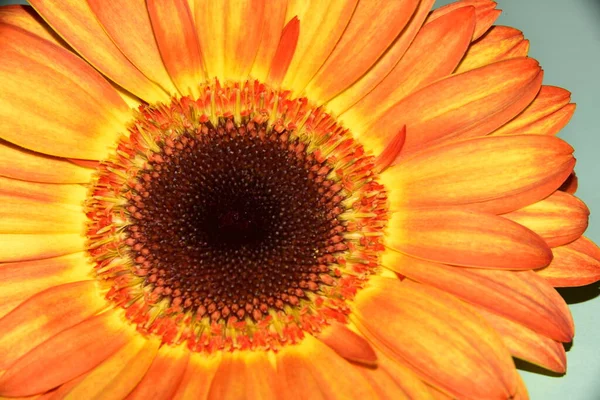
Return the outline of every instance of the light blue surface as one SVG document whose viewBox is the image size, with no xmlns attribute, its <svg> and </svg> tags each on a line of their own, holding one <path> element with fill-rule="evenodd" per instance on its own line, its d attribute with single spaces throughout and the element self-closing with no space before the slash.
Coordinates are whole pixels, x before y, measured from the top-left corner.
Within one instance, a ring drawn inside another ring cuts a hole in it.
<svg viewBox="0 0 600 400">
<path fill-rule="evenodd" d="M 596 242 L 600 242 L 600 181 L 598 177 L 600 170 L 600 80 L 598 76 L 600 69 L 600 0 L 496 0 L 504 12 L 496 24 L 512 26 L 522 30 L 531 43 L 530 56 L 539 60 L 545 71 L 544 83 L 569 89 L 573 94 L 573 101 L 578 103 L 577 111 L 568 127 L 560 135 L 575 147 L 578 161 L 576 169 L 579 179 L 578 196 L 586 202 L 592 211 L 589 228 L 586 235 Z M 577 332 L 572 348 L 568 351 L 568 373 L 562 377 L 554 377 L 524 371 L 523 374 L 532 399 L 559 400 L 591 400 L 600 399 L 600 299 L 600 284 L 577 291 L 570 290 L 562 292 L 571 304 Z M 0 5 L 26 2 L 0 0 Z M 437 6 L 446 4 L 451 1 L 438 1 Z"/>
</svg>

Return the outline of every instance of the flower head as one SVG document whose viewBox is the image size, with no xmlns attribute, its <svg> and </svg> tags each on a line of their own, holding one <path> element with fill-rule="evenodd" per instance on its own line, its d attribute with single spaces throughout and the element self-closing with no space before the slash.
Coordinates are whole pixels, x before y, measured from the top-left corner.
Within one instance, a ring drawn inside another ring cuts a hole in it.
<svg viewBox="0 0 600 400">
<path fill-rule="evenodd" d="M 583 285 L 600 280 L 600 248 L 584 237 L 589 211 L 576 196 L 573 148 L 554 135 L 568 122 L 575 108 L 566 89 L 542 85 L 543 71 L 528 55 L 528 43 L 516 29 L 493 25 L 500 12 L 491 0 L 462 0 L 431 12 L 432 0 L 340 1 L 191 0 L 122 2 L 33 0 L 31 6 L 0 7 L 0 121 L 0 198 L 0 396 L 23 397 L 43 394 L 53 398 L 386 398 L 528 398 L 512 357 L 561 373 L 567 368 L 564 345 L 575 333 L 569 309 L 554 287 Z"/>
</svg>

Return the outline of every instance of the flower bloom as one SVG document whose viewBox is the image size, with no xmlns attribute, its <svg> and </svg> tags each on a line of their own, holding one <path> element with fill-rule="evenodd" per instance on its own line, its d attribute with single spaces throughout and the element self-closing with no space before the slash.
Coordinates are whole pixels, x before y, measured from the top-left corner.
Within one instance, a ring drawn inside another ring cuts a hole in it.
<svg viewBox="0 0 600 400">
<path fill-rule="evenodd" d="M 493 25 L 500 12 L 492 0 L 463 0 L 432 11 L 433 0 L 334 0 L 327 2 L 299 0 L 141 0 L 121 2 L 94 0 L 31 0 L 32 6 L 0 7 L 0 336 L 0 396 L 12 398 L 269 399 L 292 398 L 525 399 L 528 394 L 512 360 L 518 358 L 560 374 L 567 368 L 563 344 L 572 341 L 574 329 L 569 309 L 554 287 L 581 286 L 600 280 L 600 249 L 583 235 L 590 213 L 576 195 L 573 148 L 555 136 L 568 122 L 575 108 L 566 89 L 542 85 L 543 71 L 527 54 L 529 43 L 517 29 Z"/>
</svg>

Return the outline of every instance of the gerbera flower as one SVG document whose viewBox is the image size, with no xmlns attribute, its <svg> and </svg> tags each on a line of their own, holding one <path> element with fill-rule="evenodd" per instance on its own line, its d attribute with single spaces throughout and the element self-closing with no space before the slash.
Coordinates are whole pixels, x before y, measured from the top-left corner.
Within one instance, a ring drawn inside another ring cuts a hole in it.
<svg viewBox="0 0 600 400">
<path fill-rule="evenodd" d="M 500 12 L 492 0 L 463 0 L 431 12 L 433 0 L 366 1 L 154 0 L 126 2 L 31 0 L 32 7 L 0 7 L 0 197 L 0 395 L 8 397 L 79 398 L 477 398 L 527 398 L 527 392 L 515 368 L 513 356 L 562 374 L 567 366 L 563 344 L 573 339 L 573 323 L 568 307 L 553 287 L 586 285 L 600 279 L 600 249 L 584 236 L 589 210 L 576 196 L 573 148 L 556 136 L 575 110 L 567 90 L 541 84 L 543 72 L 536 61 L 527 57 L 528 43 L 517 29 L 493 25 Z"/>
</svg>

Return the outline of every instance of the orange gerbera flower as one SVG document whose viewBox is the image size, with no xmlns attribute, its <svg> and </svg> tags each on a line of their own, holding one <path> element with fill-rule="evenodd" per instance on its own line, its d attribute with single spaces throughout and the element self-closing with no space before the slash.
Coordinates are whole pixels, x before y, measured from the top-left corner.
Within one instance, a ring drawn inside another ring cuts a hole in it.
<svg viewBox="0 0 600 400">
<path fill-rule="evenodd" d="M 492 0 L 463 0 L 430 12 L 433 0 L 361 1 L 173 0 L 169 1 L 31 0 L 32 6 L 0 7 L 0 218 L 0 396 L 45 398 L 278 399 L 296 398 L 523 399 L 528 394 L 515 368 L 513 356 L 556 372 L 565 372 L 564 343 L 572 340 L 574 327 L 569 309 L 553 287 L 583 285 L 600 280 L 600 249 L 582 235 L 587 226 L 589 210 L 575 195 L 573 148 L 555 136 L 575 111 L 567 90 L 542 85 L 543 72 L 536 61 L 527 57 L 528 43 L 517 29 L 492 25 L 500 12 Z"/>
</svg>

